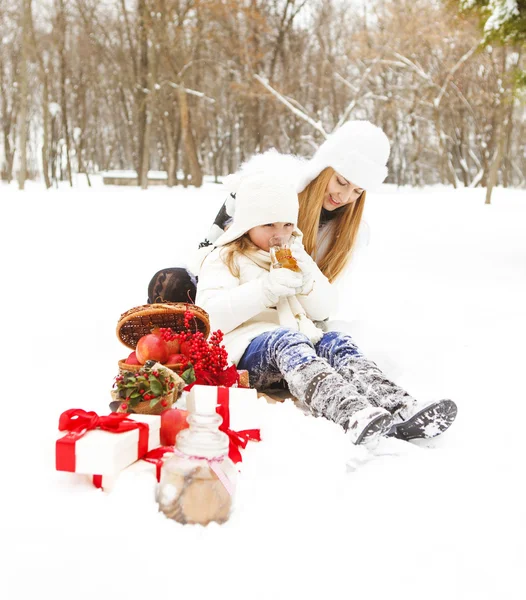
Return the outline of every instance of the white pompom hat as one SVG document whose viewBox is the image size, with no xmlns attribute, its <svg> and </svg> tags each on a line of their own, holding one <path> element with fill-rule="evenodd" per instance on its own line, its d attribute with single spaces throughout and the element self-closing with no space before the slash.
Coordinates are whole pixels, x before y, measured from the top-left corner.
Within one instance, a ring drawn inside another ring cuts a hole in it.
<svg viewBox="0 0 526 600">
<path fill-rule="evenodd" d="M 236 194 L 234 215 L 232 223 L 224 233 L 214 242 L 214 246 L 222 246 L 237 239 L 254 227 L 271 223 L 281 222 L 297 224 L 299 206 L 297 193 L 293 182 L 290 178 L 277 176 L 271 172 L 258 171 L 245 175 L 236 174 L 228 176 L 224 182 L 229 190 Z M 300 234 L 299 230 L 295 229 L 295 234 Z"/>
<path fill-rule="evenodd" d="M 304 164 L 301 174 L 298 180 L 297 190 L 298 194 L 327 167 L 331 167 L 346 179 L 367 191 L 373 191 L 381 185 L 388 175 L 387 163 L 390 152 L 390 143 L 382 129 L 365 120 L 354 120 L 346 123 L 328 137 L 318 149 L 312 158 Z"/>
</svg>

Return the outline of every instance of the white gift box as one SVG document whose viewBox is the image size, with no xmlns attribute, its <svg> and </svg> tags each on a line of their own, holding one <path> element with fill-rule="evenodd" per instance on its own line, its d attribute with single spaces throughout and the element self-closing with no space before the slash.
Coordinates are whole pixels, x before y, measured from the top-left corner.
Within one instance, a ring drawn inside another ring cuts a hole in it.
<svg viewBox="0 0 526 600">
<path fill-rule="evenodd" d="M 254 417 L 254 403 L 258 401 L 257 390 L 250 388 L 231 387 L 222 389 L 228 390 L 228 401 L 230 421 L 229 428 L 234 431 L 256 428 L 258 427 L 257 418 Z M 186 397 L 186 407 L 191 411 L 196 403 L 212 404 L 216 406 L 216 411 L 219 405 L 218 396 L 218 389 L 216 386 L 194 385 L 192 389 Z"/>
<path fill-rule="evenodd" d="M 96 475 L 89 477 L 96 488 L 100 488 L 105 492 L 111 492 L 118 485 L 124 486 L 134 484 L 140 479 L 142 485 L 151 485 L 153 488 L 157 482 L 157 465 L 153 463 L 143 460 L 139 460 L 130 465 L 118 473 L 113 475 Z M 168 453 L 160 460 L 164 461 L 174 454 L 174 453 Z"/>
<path fill-rule="evenodd" d="M 74 439 L 77 435 L 61 432 L 56 448 L 57 470 L 94 475 L 113 475 L 140 459 L 142 455 L 160 445 L 160 429 L 161 417 L 156 415 L 149 415 L 129 414 L 128 418 L 148 425 L 147 448 L 141 455 L 139 451 L 139 445 L 140 433 L 138 429 L 117 433 L 96 429 L 90 430 L 72 444 L 61 444 L 61 440 Z M 74 460 L 63 460 L 66 452 L 74 453 Z"/>
</svg>

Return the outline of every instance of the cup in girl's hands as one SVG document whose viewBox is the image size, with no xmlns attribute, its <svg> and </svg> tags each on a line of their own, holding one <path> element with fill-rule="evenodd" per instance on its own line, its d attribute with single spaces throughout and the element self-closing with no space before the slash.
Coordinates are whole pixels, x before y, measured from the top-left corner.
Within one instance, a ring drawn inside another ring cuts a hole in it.
<svg viewBox="0 0 526 600">
<path fill-rule="evenodd" d="M 269 244 L 272 268 L 286 268 L 295 272 L 299 272 L 301 271 L 295 259 L 292 255 L 290 244 L 290 234 L 270 237 Z"/>
</svg>

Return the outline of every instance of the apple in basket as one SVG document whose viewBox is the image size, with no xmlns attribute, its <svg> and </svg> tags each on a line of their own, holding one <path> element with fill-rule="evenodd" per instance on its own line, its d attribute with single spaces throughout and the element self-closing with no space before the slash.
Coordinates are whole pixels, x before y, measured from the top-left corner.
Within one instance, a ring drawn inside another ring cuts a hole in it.
<svg viewBox="0 0 526 600">
<path fill-rule="evenodd" d="M 148 334 L 143 336 L 138 340 L 135 351 L 137 359 L 140 364 L 144 364 L 149 360 L 153 360 L 158 362 L 165 363 L 169 355 L 166 343 L 162 338 L 154 334 Z"/>
<path fill-rule="evenodd" d="M 125 362 L 127 364 L 139 365 L 140 364 L 137 358 L 135 351 L 134 351 L 130 353 Z"/>
<path fill-rule="evenodd" d="M 188 357 L 182 354 L 176 353 L 178 354 L 170 354 L 167 359 L 165 364 L 169 365 L 180 364 L 186 364 L 188 361 Z"/>
<path fill-rule="evenodd" d="M 167 409 L 162 412 L 161 415 L 160 442 L 162 446 L 171 446 L 175 444 L 175 440 L 178 433 L 189 426 L 186 419 L 188 415 L 188 411 L 177 409 Z"/>
<path fill-rule="evenodd" d="M 166 343 L 169 355 L 173 355 L 181 353 L 180 352 L 180 344 L 179 340 L 175 339 L 173 340 L 169 340 L 164 343 Z M 170 361 L 167 362 L 170 363 Z"/>
</svg>

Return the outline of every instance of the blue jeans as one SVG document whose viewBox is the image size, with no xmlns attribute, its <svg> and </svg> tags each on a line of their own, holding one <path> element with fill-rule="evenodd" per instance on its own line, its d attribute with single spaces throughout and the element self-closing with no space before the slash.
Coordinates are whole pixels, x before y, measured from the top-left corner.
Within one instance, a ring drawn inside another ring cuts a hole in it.
<svg viewBox="0 0 526 600">
<path fill-rule="evenodd" d="M 264 333 L 255 338 L 248 346 L 238 364 L 238 369 L 249 371 L 251 386 L 260 389 L 269 387 L 285 378 L 286 374 L 303 364 L 311 362 L 319 358 L 326 360 L 329 365 L 337 370 L 342 364 L 363 356 L 350 336 L 342 333 L 333 331 L 325 333 L 320 341 L 315 345 L 303 334 L 287 328 L 280 328 Z"/>
<path fill-rule="evenodd" d="M 384 408 L 393 414 L 414 401 L 407 392 L 386 377 L 375 363 L 366 358 L 349 335 L 335 331 L 326 332 L 320 341 L 314 345 L 304 334 L 284 327 L 260 335 L 250 343 L 238 364 L 238 368 L 249 372 L 251 386 L 260 389 L 270 388 L 284 379 L 293 395 L 308 407 L 314 414 L 324 416 L 341 424 L 345 427 L 350 415 L 358 410 L 372 406 Z"/>
</svg>

